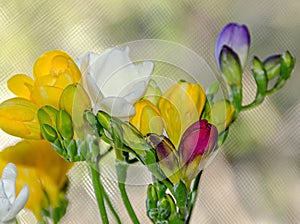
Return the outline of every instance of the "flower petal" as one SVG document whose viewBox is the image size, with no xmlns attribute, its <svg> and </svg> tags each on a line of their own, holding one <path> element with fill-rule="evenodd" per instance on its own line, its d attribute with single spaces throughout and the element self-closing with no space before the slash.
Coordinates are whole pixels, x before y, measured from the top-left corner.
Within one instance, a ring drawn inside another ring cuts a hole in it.
<svg viewBox="0 0 300 224">
<path fill-rule="evenodd" d="M 59 108 L 59 103 L 60 97 L 63 91 L 63 89 L 52 86 L 36 86 L 32 91 L 31 96 L 31 100 L 35 103 L 40 107 L 45 106 L 43 105 L 48 105 L 52 106 L 56 108 Z"/>
<path fill-rule="evenodd" d="M 94 53 L 89 53 L 83 56 L 80 67 L 83 73 L 86 75 L 90 74 L 96 82 L 105 97 L 112 96 L 116 96 L 121 97 L 129 94 L 133 90 L 129 88 L 129 84 L 133 85 L 132 84 L 142 80 L 148 82 L 154 66 L 152 62 L 145 62 L 137 66 L 132 63 L 129 57 L 129 48 L 127 48 L 123 51 L 119 49 L 115 48 L 116 49 L 105 50 L 102 54 L 98 55 Z"/>
<path fill-rule="evenodd" d="M 37 116 L 37 112 L 38 108 L 36 104 L 26 99 L 17 97 L 18 98 L 13 98 L 5 101 L 0 104 L 0 128 L 9 134 L 20 137 L 24 138 L 39 139 L 41 138 L 40 127 Z"/>
<path fill-rule="evenodd" d="M 215 55 L 217 62 L 219 61 L 219 57 L 222 49 L 225 45 L 231 48 L 238 56 L 242 67 L 244 67 L 248 54 L 248 52 L 250 44 L 250 36 L 248 28 L 244 25 L 240 25 L 236 23 L 229 23 L 223 28 L 218 37 L 216 42 L 215 49 Z M 220 68 L 220 63 L 219 66 Z"/>
<path fill-rule="evenodd" d="M 73 81 L 75 82 L 80 80 L 81 74 L 74 61 L 71 56 L 69 56 L 66 52 L 59 50 L 51 50 L 53 51 L 48 51 L 38 58 L 34 65 L 33 71 L 34 79 L 38 79 L 40 77 L 48 75 L 52 73 L 57 74 L 57 75 L 62 72 L 68 70 L 70 74 L 74 80 Z"/>
<path fill-rule="evenodd" d="M 15 200 L 16 188 L 16 184 L 17 170 L 16 166 L 12 163 L 8 163 L 4 169 L 2 174 L 2 178 L 4 189 L 6 196 L 11 204 L 13 204 Z"/>
<path fill-rule="evenodd" d="M 218 136 L 218 132 L 215 126 L 211 124 L 208 123 L 207 120 L 200 120 L 191 125 L 185 132 L 182 137 L 178 151 L 181 159 L 182 165 L 192 162 L 197 156 L 207 153 L 211 152 L 214 148 L 217 142 Z"/>
<path fill-rule="evenodd" d="M 183 133 L 190 125 L 198 120 L 203 109 L 206 101 L 206 96 L 204 91 L 202 87 L 198 84 L 193 84 L 185 82 L 179 82 L 174 85 L 165 92 L 160 99 L 158 107 L 166 125 L 166 130 L 169 138 L 175 146 L 177 148 L 180 142 L 180 138 Z"/>
<path fill-rule="evenodd" d="M 12 205 L 11 209 L 10 210 L 7 214 L 3 219 L 2 221 L 4 222 L 8 222 L 13 220 L 19 212 L 23 209 L 25 205 L 28 200 L 29 196 L 29 189 L 27 185 L 25 185 L 21 190 L 18 196 Z"/>
<path fill-rule="evenodd" d="M 150 101 L 146 100 L 140 100 L 134 105 L 136 110 L 136 112 L 134 116 L 130 118 L 130 123 L 134 125 L 143 135 L 145 135 L 149 133 L 155 133 L 161 135 L 163 132 L 164 127 L 162 118 L 160 117 L 160 113 L 159 111 Z"/>
<path fill-rule="evenodd" d="M 17 96 L 28 99 L 30 98 L 31 89 L 32 89 L 34 85 L 34 81 L 28 76 L 23 74 L 17 74 L 10 78 L 7 82 L 8 87 L 11 92 L 12 92 Z"/>
<path fill-rule="evenodd" d="M 131 104 L 123 98 L 119 97 L 107 97 L 103 99 L 96 103 L 94 110 L 97 111 L 102 110 L 106 112 L 112 116 L 123 118 L 127 118 L 135 114 L 135 109 L 132 104 Z"/>
</svg>

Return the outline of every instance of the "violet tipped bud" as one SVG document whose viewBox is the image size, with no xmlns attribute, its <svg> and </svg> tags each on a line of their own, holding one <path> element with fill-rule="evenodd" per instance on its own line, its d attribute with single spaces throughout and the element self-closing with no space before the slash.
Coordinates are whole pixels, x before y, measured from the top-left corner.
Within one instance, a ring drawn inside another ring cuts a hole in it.
<svg viewBox="0 0 300 224">
<path fill-rule="evenodd" d="M 168 178 L 174 183 L 175 183 L 179 182 L 180 178 L 180 176 L 178 172 L 179 171 L 178 156 L 178 155 L 173 144 L 172 143 L 169 139 L 162 135 L 158 135 L 154 133 L 152 133 L 147 135 L 146 139 L 149 144 L 156 150 L 156 154 L 158 158 L 159 162 L 159 165 L 161 169 Z"/>
<path fill-rule="evenodd" d="M 242 83 L 242 69 L 238 56 L 232 49 L 227 46 L 224 46 L 220 54 L 220 68 L 222 72 L 225 77 L 226 81 L 230 87 L 231 86 L 234 85 L 239 87 Z"/>
<path fill-rule="evenodd" d="M 216 42 L 215 49 L 215 56 L 220 69 L 221 69 L 221 60 L 220 58 L 221 52 L 226 45 L 229 48 L 234 52 L 235 52 L 239 59 L 239 62 L 242 68 L 243 68 L 247 59 L 250 43 L 250 34 L 248 28 L 244 25 L 240 25 L 236 23 L 229 23 L 223 28 L 218 37 Z"/>
</svg>

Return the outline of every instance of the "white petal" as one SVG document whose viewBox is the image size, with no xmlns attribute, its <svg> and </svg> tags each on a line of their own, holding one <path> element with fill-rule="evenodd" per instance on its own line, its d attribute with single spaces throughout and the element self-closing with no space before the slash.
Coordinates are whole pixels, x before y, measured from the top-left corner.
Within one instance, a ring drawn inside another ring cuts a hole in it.
<svg viewBox="0 0 300 224">
<path fill-rule="evenodd" d="M 10 204 L 9 201 L 6 196 L 4 192 L 3 183 L 1 178 L 0 180 L 0 224 L 2 219 L 2 218 L 7 214 L 10 208 Z"/>
<path fill-rule="evenodd" d="M 88 73 L 86 80 L 86 87 L 84 87 L 87 91 L 88 92 L 90 97 L 92 101 L 92 103 L 94 103 L 102 99 L 103 97 L 103 95 L 101 91 L 97 85 L 93 77 L 89 74 Z"/>
<path fill-rule="evenodd" d="M 106 98 L 105 98 L 96 105 L 96 111 L 101 110 L 102 110 L 108 113 L 112 116 L 114 116 L 122 118 L 127 118 L 135 114 L 135 109 L 132 104 L 131 104 L 123 98 L 117 97 L 108 97 Z"/>
<path fill-rule="evenodd" d="M 129 57 L 128 48 L 124 51 L 117 49 L 113 50 L 107 54 L 106 60 L 102 60 L 102 63 L 97 64 L 97 70 L 96 68 L 97 78 L 97 84 L 100 88 L 102 92 L 105 97 L 111 96 L 122 97 L 129 94 L 132 90 L 131 87 L 137 82 L 143 80 L 148 80 L 153 70 L 153 62 L 145 62 L 142 64 L 136 65 L 132 63 Z"/>
<path fill-rule="evenodd" d="M 135 90 L 131 92 L 128 95 L 124 96 L 124 99 L 129 102 L 132 103 L 132 104 L 140 99 L 146 91 L 148 83 L 144 81 L 140 81 L 140 82 L 134 84 L 131 89 Z"/>
<path fill-rule="evenodd" d="M 6 196 L 12 205 L 15 200 L 16 188 L 16 184 L 17 170 L 15 165 L 11 163 L 8 163 L 4 169 L 2 174 L 2 178 L 4 190 Z"/>
<path fill-rule="evenodd" d="M 99 56 L 98 54 L 90 52 L 85 53 L 81 58 L 76 60 L 76 62 L 82 74 L 82 84 L 84 88 L 87 92 L 92 101 L 93 102 L 94 102 L 98 99 L 102 99 L 103 97 L 102 93 L 98 87 L 96 83 L 96 81 L 94 77 L 95 72 L 95 68 L 96 62 Z"/>
<path fill-rule="evenodd" d="M 27 185 L 25 185 L 22 189 L 19 194 L 7 215 L 4 217 L 2 221 L 5 222 L 7 222 L 13 220 L 16 216 L 24 207 L 29 197 L 29 190 Z"/>
</svg>

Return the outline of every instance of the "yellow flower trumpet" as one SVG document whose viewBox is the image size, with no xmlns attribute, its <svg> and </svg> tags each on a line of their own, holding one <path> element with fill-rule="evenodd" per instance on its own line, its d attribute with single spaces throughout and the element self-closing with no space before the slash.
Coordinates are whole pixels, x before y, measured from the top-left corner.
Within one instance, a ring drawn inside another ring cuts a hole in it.
<svg viewBox="0 0 300 224">
<path fill-rule="evenodd" d="M 199 120 L 199 118 L 203 110 L 206 101 L 206 97 L 205 92 L 202 87 L 198 84 L 194 84 L 186 82 L 179 82 L 170 88 L 162 95 L 158 106 L 161 116 L 165 122 L 166 130 L 169 138 L 177 149 L 181 136 L 183 133 L 190 125 Z"/>
<path fill-rule="evenodd" d="M 43 106 L 49 105 L 55 108 L 59 109 L 60 103 L 60 98 L 64 90 L 68 85 L 79 82 L 81 77 L 81 73 L 77 67 L 75 61 L 66 53 L 60 50 L 54 50 L 45 53 L 35 61 L 33 72 L 33 79 L 23 74 L 17 74 L 8 80 L 8 87 L 10 91 L 14 93 L 17 97 L 12 99 L 9 99 L 0 104 L 0 128 L 12 135 L 29 139 L 41 139 L 40 126 L 37 117 L 37 109 Z M 68 102 L 72 105 L 73 101 Z"/>
</svg>

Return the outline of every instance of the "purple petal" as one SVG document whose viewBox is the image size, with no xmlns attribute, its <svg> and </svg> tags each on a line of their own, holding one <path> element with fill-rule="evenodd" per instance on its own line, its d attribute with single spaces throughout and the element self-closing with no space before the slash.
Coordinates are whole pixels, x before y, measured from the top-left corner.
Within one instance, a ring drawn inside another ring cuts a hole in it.
<svg viewBox="0 0 300 224">
<path fill-rule="evenodd" d="M 147 141 L 156 151 L 157 156 L 162 165 L 166 167 L 171 170 L 175 171 L 178 166 L 176 151 L 174 146 L 170 140 L 166 137 L 162 135 L 158 135 L 154 133 L 151 133 L 147 135 Z"/>
<path fill-rule="evenodd" d="M 250 36 L 248 28 L 244 25 L 240 25 L 236 23 L 229 23 L 223 28 L 218 37 L 216 42 L 215 49 L 215 55 L 217 62 L 219 62 L 218 60 L 222 49 L 224 45 L 226 45 L 232 49 L 238 56 L 240 60 L 242 66 L 243 68 L 248 55 L 248 51 L 250 44 Z M 220 68 L 220 63 L 219 66 Z"/>
</svg>

